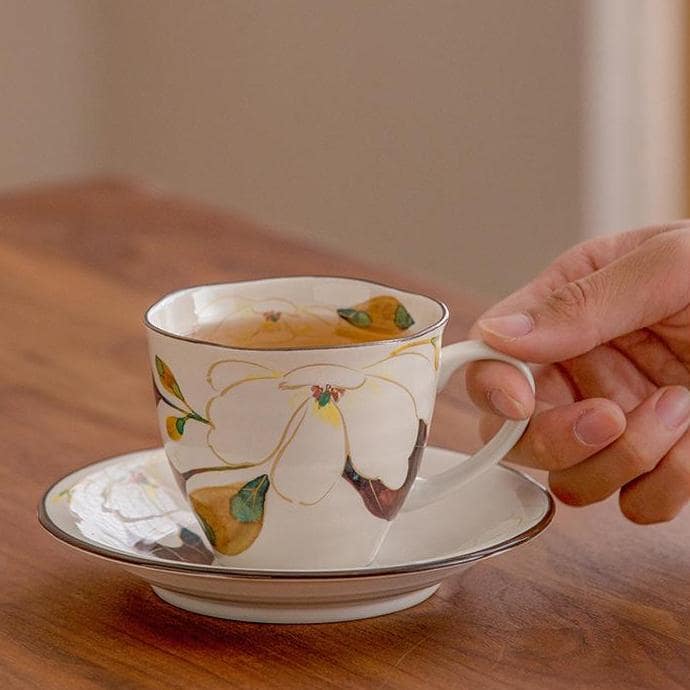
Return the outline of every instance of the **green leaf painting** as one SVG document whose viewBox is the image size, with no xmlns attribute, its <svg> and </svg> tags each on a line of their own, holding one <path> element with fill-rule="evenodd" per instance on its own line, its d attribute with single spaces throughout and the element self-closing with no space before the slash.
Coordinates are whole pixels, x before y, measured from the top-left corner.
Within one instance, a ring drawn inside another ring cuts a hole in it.
<svg viewBox="0 0 690 690">
<path fill-rule="evenodd" d="M 176 421 L 175 425 L 178 432 L 181 436 L 184 432 L 184 429 L 186 421 L 187 421 L 187 417 L 180 417 L 182 418 L 177 418 Z"/>
<path fill-rule="evenodd" d="M 372 323 L 372 317 L 365 311 L 349 308 L 341 308 L 336 311 L 340 317 L 346 320 L 353 325 L 360 328 L 368 328 Z"/>
<path fill-rule="evenodd" d="M 401 304 L 399 304 L 396 309 L 394 317 L 394 321 L 397 327 L 402 330 L 406 330 L 414 324 L 414 321 L 409 313 L 405 307 Z"/>
<path fill-rule="evenodd" d="M 230 501 L 230 513 L 240 522 L 257 522 L 261 520 L 263 516 L 265 499 L 266 493 L 270 485 L 270 481 L 268 475 L 264 474 L 246 483 Z"/>
<path fill-rule="evenodd" d="M 181 401 L 185 401 L 180 388 L 170 368 L 160 357 L 156 355 L 155 360 L 155 364 L 161 383 L 165 390 L 171 393 Z"/>
<path fill-rule="evenodd" d="M 157 354 L 155 360 L 155 366 L 162 388 L 180 401 L 179 403 L 169 399 L 159 390 L 154 377 L 154 387 L 157 405 L 161 400 L 167 405 L 183 414 L 183 416 L 168 416 L 165 423 L 168 437 L 178 442 L 184 434 L 186 422 L 191 419 L 204 424 L 210 424 L 207 420 L 191 408 L 185 399 L 178 383 L 171 369 Z"/>
</svg>

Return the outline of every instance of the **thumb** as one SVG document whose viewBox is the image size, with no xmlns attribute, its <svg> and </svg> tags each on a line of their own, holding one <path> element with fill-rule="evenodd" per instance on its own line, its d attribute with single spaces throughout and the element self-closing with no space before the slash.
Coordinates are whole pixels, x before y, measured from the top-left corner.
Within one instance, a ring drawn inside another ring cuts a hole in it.
<svg viewBox="0 0 690 690">
<path fill-rule="evenodd" d="M 604 267 L 577 280 L 563 284 L 536 299 L 533 294 L 518 293 L 509 299 L 510 309 L 480 320 L 477 325 L 482 338 L 493 347 L 516 357 L 533 362 L 554 362 L 578 356 L 611 339 L 657 322 L 681 310 L 690 303 L 690 232 L 685 229 L 657 235 Z"/>
</svg>

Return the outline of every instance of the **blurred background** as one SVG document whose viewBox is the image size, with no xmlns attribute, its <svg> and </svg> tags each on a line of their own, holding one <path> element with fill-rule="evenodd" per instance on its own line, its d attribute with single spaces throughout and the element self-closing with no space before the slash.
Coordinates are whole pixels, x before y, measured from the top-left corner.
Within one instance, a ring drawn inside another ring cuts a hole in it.
<svg viewBox="0 0 690 690">
<path fill-rule="evenodd" d="M 149 0 L 0 0 L 1 190 L 91 176 L 122 175 L 240 212 L 273 228 L 376 263 L 384 262 L 489 296 L 499 296 L 523 283 L 566 247 L 589 236 L 686 215 L 688 202 L 686 92 L 689 80 L 686 38 L 690 25 L 684 0 L 345 0 L 339 3 L 316 0 Z"/>
</svg>

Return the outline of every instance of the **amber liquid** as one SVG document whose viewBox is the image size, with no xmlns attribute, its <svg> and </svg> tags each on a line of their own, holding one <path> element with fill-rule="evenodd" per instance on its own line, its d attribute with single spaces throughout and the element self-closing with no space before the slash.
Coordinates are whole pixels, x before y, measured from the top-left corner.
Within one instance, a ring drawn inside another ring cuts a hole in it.
<svg viewBox="0 0 690 690">
<path fill-rule="evenodd" d="M 202 324 L 186 335 L 195 339 L 233 347 L 263 349 L 286 348 L 315 348 L 325 346 L 339 346 L 392 339 L 407 334 L 414 322 L 404 306 L 395 297 L 379 296 L 352 307 L 330 309 L 323 307 L 290 309 L 285 311 L 263 311 L 259 308 L 248 308 L 218 321 Z"/>
</svg>

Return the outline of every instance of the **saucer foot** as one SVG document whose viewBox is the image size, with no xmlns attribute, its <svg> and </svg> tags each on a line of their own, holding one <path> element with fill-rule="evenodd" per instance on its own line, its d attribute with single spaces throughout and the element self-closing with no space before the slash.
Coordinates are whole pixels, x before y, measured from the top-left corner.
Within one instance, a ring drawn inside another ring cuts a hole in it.
<svg viewBox="0 0 690 690">
<path fill-rule="evenodd" d="M 336 604 L 316 604 L 312 606 L 292 606 L 288 604 L 272 604 L 268 606 L 259 604 L 247 605 L 181 593 L 154 586 L 153 590 L 160 599 L 174 606 L 197 614 L 245 622 L 280 624 L 304 624 L 341 622 L 367 618 L 389 614 L 409 608 L 421 603 L 433 595 L 441 585 L 435 584 L 432 586 L 401 594 L 364 601 L 346 601 Z"/>
</svg>

